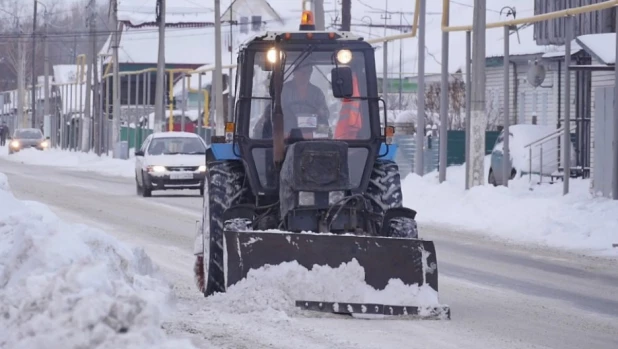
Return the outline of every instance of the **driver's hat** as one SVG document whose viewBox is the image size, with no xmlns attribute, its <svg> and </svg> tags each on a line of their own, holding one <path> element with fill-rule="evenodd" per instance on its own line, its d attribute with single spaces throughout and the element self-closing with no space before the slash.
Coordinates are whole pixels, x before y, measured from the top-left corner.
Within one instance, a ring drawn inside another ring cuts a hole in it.
<svg viewBox="0 0 618 349">
<path fill-rule="evenodd" d="M 299 63 L 295 64 L 294 68 L 293 69 L 294 72 L 299 71 L 299 70 L 311 72 L 313 71 L 314 63 L 309 56 L 306 59 Z"/>
</svg>

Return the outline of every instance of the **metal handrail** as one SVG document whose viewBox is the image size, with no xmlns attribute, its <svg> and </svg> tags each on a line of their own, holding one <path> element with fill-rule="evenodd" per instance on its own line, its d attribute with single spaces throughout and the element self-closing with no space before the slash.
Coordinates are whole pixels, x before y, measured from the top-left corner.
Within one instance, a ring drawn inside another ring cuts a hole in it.
<svg viewBox="0 0 618 349">
<path fill-rule="evenodd" d="M 540 152 L 538 157 L 535 156 L 534 159 L 539 159 L 539 183 L 543 183 L 543 145 L 551 141 L 563 136 L 564 127 L 561 127 L 552 133 L 541 138 L 525 146 L 524 149 L 528 147 L 529 155 L 529 160 L 528 158 L 529 166 L 528 171 L 529 181 L 533 180 L 532 179 L 533 147 L 540 148 Z M 555 161 L 550 161 L 549 164 L 556 164 L 560 165 L 561 159 L 556 157 Z M 576 128 L 576 126 L 571 126 L 569 131 L 574 131 Z M 556 152 L 559 148 L 559 144 L 555 146 Z"/>
<path fill-rule="evenodd" d="M 524 148 L 528 148 L 534 145 L 542 144 L 546 142 L 547 141 L 553 140 L 562 136 L 563 136 L 564 127 L 563 127 L 556 129 L 554 132 L 547 135 L 543 137 L 524 146 Z M 576 130 L 576 126 L 572 126 L 569 131 L 574 131 Z"/>
</svg>

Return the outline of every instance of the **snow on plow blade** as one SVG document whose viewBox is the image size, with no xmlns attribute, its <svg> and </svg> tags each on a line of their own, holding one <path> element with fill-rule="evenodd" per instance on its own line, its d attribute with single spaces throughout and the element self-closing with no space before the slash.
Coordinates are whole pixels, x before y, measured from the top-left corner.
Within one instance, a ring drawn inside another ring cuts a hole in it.
<svg viewBox="0 0 618 349">
<path fill-rule="evenodd" d="M 400 279 L 404 284 L 421 286 L 427 284 L 437 292 L 438 288 L 438 274 L 434 242 L 412 239 L 343 235 L 255 232 L 224 231 L 227 260 L 227 287 L 231 286 L 247 276 L 249 271 L 267 265 L 277 265 L 282 263 L 295 261 L 310 271 L 315 264 L 335 268 L 354 259 L 365 269 L 365 282 L 377 290 L 383 290 L 391 279 Z"/>
</svg>

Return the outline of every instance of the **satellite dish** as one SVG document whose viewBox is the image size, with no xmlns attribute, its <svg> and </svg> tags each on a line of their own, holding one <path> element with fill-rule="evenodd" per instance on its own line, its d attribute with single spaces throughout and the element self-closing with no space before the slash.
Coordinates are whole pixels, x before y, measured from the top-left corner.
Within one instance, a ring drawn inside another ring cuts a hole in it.
<svg viewBox="0 0 618 349">
<path fill-rule="evenodd" d="M 527 80 L 529 84 L 536 88 L 540 86 L 543 82 L 546 76 L 546 70 L 544 65 L 536 60 L 529 62 L 529 65 L 527 73 Z"/>
</svg>

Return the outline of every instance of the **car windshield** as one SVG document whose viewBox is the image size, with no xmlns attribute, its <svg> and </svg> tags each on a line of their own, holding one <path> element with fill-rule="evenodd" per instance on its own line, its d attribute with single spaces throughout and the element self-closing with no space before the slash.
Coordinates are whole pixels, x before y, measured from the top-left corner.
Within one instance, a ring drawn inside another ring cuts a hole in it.
<svg viewBox="0 0 618 349">
<path fill-rule="evenodd" d="M 23 129 L 21 130 L 16 130 L 15 133 L 15 138 L 22 139 L 41 139 L 43 136 L 41 131 L 36 129 Z"/>
<path fill-rule="evenodd" d="M 281 99 L 284 116 L 284 133 L 287 138 L 292 129 L 298 129 L 305 138 L 368 139 L 370 136 L 368 115 L 369 111 L 367 100 L 344 100 L 333 97 L 331 86 L 331 70 L 340 64 L 335 64 L 336 53 L 331 50 L 321 51 L 316 50 L 285 51 L 284 81 Z M 271 139 L 272 135 L 270 119 L 271 115 L 271 98 L 269 89 L 272 72 L 268 68 L 267 52 L 257 52 L 254 57 L 254 70 L 251 97 L 250 126 L 249 133 L 253 139 Z M 348 66 L 352 69 L 354 90 L 353 97 L 367 97 L 367 84 L 363 51 L 351 51 L 351 60 Z"/>
<path fill-rule="evenodd" d="M 201 139 L 192 137 L 165 137 L 163 138 L 154 138 L 149 145 L 148 152 L 151 155 L 163 155 L 186 154 L 205 154 L 206 148 Z"/>
</svg>

